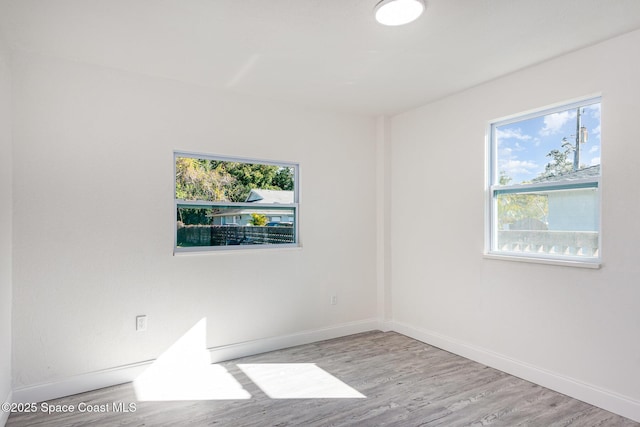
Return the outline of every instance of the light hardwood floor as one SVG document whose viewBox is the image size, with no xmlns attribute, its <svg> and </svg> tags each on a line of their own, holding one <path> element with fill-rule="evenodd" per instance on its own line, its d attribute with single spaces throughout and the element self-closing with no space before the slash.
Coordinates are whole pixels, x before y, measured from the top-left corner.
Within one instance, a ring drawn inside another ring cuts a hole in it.
<svg viewBox="0 0 640 427">
<path fill-rule="evenodd" d="M 11 414 L 7 427 L 30 426 L 288 426 L 568 426 L 636 426 L 640 424 L 539 386 L 395 333 L 369 332 L 234 360 L 222 364 L 252 396 L 247 400 L 222 400 L 167 402 L 137 402 L 132 384 L 125 384 L 56 400 L 49 403 L 77 405 L 81 402 L 104 405 L 114 402 L 135 403 L 137 411 L 126 413 L 78 414 Z M 257 363 L 313 363 L 366 396 L 362 399 L 271 399 L 244 374 L 237 365 Z"/>
</svg>

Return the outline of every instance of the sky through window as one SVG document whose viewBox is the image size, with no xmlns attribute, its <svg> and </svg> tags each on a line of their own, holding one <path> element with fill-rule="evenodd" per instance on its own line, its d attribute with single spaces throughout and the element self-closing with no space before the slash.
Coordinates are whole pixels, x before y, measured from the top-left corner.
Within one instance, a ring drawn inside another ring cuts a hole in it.
<svg viewBox="0 0 640 427">
<path fill-rule="evenodd" d="M 511 179 L 507 184 L 517 184 L 528 183 L 544 174 L 546 165 L 554 160 L 547 156 L 552 150 L 564 151 L 573 149 L 566 142 L 576 146 L 577 107 L 503 125 L 496 125 L 494 131 L 497 148 L 498 176 L 504 175 Z M 580 168 L 595 166 L 600 164 L 601 139 L 600 134 L 600 102 L 581 106 L 581 126 L 586 128 L 587 134 L 586 142 L 580 144 Z M 568 159 L 573 160 L 573 150 L 568 154 Z"/>
</svg>

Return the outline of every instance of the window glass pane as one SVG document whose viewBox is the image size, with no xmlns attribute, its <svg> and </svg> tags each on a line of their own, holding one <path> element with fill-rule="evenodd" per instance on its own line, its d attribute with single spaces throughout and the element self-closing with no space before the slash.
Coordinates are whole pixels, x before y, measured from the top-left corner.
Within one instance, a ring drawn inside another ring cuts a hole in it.
<svg viewBox="0 0 640 427">
<path fill-rule="evenodd" d="M 548 196 L 545 194 L 528 194 L 514 193 L 512 194 L 499 194 L 497 197 L 497 222 L 498 230 L 523 229 L 547 229 L 548 225 Z"/>
<path fill-rule="evenodd" d="M 496 195 L 497 211 L 497 241 L 494 250 L 535 254 L 550 254 L 583 257 L 598 257 L 599 211 L 598 188 L 580 188 L 582 189 L 548 191 L 536 193 L 518 193 L 500 194 Z"/>
<path fill-rule="evenodd" d="M 291 244 L 296 242 L 295 235 L 295 208 L 276 206 L 271 207 L 233 206 L 218 206 L 204 207 L 184 205 L 178 205 L 177 212 L 177 247 L 217 246 L 255 245 L 282 244 Z"/>
<path fill-rule="evenodd" d="M 184 156 L 176 156 L 176 179 L 175 198 L 181 200 L 216 201 L 227 202 L 288 203 L 294 203 L 294 186 L 295 176 L 293 167 L 286 165 L 275 165 L 217 160 Z"/>
<path fill-rule="evenodd" d="M 493 130 L 494 146 L 497 164 L 493 165 L 494 177 L 493 185 L 507 185 L 564 180 L 582 179 L 600 175 L 600 149 L 601 145 L 600 132 L 600 103 L 597 102 L 548 114 L 503 124 L 494 125 Z"/>
</svg>

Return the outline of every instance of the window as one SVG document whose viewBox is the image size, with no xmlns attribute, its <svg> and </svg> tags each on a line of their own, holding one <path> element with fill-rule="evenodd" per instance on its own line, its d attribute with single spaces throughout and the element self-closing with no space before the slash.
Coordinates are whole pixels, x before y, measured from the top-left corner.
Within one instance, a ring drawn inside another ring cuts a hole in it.
<svg viewBox="0 0 640 427">
<path fill-rule="evenodd" d="M 175 252 L 264 247 L 286 247 L 298 245 L 298 164 L 231 158 L 175 152 L 174 156 L 175 186 Z"/>
<path fill-rule="evenodd" d="M 489 255 L 503 255 L 525 259 L 579 262 L 584 265 L 597 266 L 600 260 L 600 234 L 601 126 L 600 121 L 601 103 L 597 98 L 494 122 L 490 125 L 488 177 L 487 251 Z"/>
</svg>

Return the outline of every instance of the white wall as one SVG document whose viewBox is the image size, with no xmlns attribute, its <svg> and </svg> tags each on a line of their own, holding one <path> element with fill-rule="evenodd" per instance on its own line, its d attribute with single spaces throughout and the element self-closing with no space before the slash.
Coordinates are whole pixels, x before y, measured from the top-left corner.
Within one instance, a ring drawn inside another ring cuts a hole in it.
<svg viewBox="0 0 640 427">
<path fill-rule="evenodd" d="M 208 326 L 207 346 L 213 347 L 300 332 L 376 318 L 375 260 L 376 256 L 375 119 L 301 109 L 267 101 L 222 94 L 203 88 L 104 68 L 16 53 L 14 65 L 15 134 L 14 163 L 14 386 L 18 388 L 155 358 L 204 316 Z M 252 251 L 239 253 L 173 256 L 173 196 L 172 157 L 175 150 L 301 162 L 301 250 Z M 136 334 L 133 321 L 138 314 L 148 315 L 148 331 Z M 331 307 L 328 296 L 336 291 L 339 303 Z"/>
<path fill-rule="evenodd" d="M 640 420 L 640 298 L 638 250 L 640 239 L 640 149 L 638 123 L 640 112 L 640 32 L 636 32 L 575 52 L 482 85 L 395 117 L 392 121 L 392 310 L 396 323 L 423 336 L 436 337 L 446 346 L 473 349 L 469 354 L 486 355 L 488 360 L 509 360 L 553 377 L 576 380 L 584 390 L 594 385 L 596 392 L 627 400 Z M 604 264 L 601 270 L 594 270 L 483 259 L 485 132 L 490 120 L 568 100 L 602 92 L 602 158 L 603 164 L 602 253 Z"/>
<path fill-rule="evenodd" d="M 391 119 L 391 142 L 386 138 L 389 121 L 300 109 L 273 102 L 217 93 L 205 88 L 103 68 L 18 53 L 12 58 L 13 164 L 5 153 L 10 153 L 7 68 L 0 65 L 0 140 L 2 147 L 0 194 L 11 201 L 11 166 L 13 170 L 13 252 L 11 246 L 11 203 L 1 205 L 2 253 L 0 344 L 0 398 L 10 390 L 10 361 L 4 345 L 10 340 L 11 259 L 13 255 L 13 382 L 17 389 L 154 358 L 204 316 L 208 320 L 207 346 L 211 347 L 319 329 L 390 314 L 397 329 L 417 331 L 571 379 L 640 402 L 640 342 L 636 337 L 640 323 L 637 248 L 640 239 L 639 144 L 634 143 L 640 100 L 639 31 L 471 89 Z M 484 136 L 488 120 L 595 93 L 603 94 L 603 269 L 590 270 L 483 259 L 484 171 Z M 300 162 L 302 181 L 301 230 L 304 249 L 172 257 L 172 155 L 173 149 Z M 133 331 L 136 314 L 149 315 L 149 330 L 143 334 Z M 338 293 L 338 306 L 329 306 L 329 295 Z"/>
<path fill-rule="evenodd" d="M 9 55 L 0 37 L 0 197 L 1 201 L 0 206 L 0 404 L 10 396 L 11 390 L 11 322 L 12 276 L 12 168 L 11 160 L 12 156 L 11 135 L 10 104 L 11 94 L 9 64 Z M 0 411 L 0 425 L 4 424 L 2 418 L 8 416 Z"/>
</svg>

